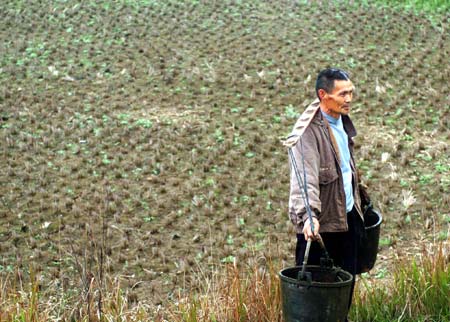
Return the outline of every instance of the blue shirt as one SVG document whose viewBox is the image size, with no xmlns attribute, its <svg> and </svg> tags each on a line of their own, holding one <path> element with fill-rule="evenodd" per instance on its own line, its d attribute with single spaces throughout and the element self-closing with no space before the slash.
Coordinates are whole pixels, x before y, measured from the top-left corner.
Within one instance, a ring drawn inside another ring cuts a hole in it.
<svg viewBox="0 0 450 322">
<path fill-rule="evenodd" d="M 352 178 L 352 173 L 350 163 L 350 153 L 348 145 L 348 136 L 344 129 L 342 119 L 340 116 L 337 119 L 323 112 L 322 111 L 323 116 L 327 119 L 329 123 L 338 146 L 340 158 L 340 166 L 343 178 L 344 188 L 346 199 L 346 211 L 349 212 L 352 210 L 354 203 L 353 195 Z"/>
</svg>

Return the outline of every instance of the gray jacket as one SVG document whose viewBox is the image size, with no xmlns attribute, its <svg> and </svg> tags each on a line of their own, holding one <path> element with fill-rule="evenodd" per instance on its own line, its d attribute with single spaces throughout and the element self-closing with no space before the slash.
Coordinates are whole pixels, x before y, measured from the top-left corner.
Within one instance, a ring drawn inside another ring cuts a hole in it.
<svg viewBox="0 0 450 322">
<path fill-rule="evenodd" d="M 319 101 L 315 100 L 305 111 L 297 122 L 292 133 L 294 138 L 291 142 L 292 150 L 301 176 L 303 179 L 303 163 L 305 168 L 309 203 L 313 211 L 313 216 L 318 218 L 320 225 L 320 232 L 341 232 L 348 231 L 345 195 L 341 170 L 339 152 L 336 142 L 327 120 L 320 111 Z M 289 211 L 290 218 L 299 234 L 302 233 L 303 224 L 308 217 L 298 182 L 289 159 L 291 168 Z M 359 180 L 353 156 L 353 149 L 354 143 L 352 138 L 357 135 L 353 124 L 348 116 L 342 116 L 343 125 L 348 137 L 351 162 L 354 202 L 357 211 L 363 220 L 358 184 Z M 304 158 L 300 157 L 303 152 Z"/>
</svg>

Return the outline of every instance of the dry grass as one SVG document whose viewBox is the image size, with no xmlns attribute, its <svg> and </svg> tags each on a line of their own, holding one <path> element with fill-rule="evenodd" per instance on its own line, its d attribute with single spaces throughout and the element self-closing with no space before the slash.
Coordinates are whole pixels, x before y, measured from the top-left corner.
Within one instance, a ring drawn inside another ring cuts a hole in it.
<svg viewBox="0 0 450 322">
<path fill-rule="evenodd" d="M 273 322 L 282 321 L 282 313 L 280 287 L 277 264 L 263 260 L 264 264 L 260 264 L 253 267 L 241 267 L 235 263 L 219 267 L 209 276 L 204 272 L 198 272 L 197 277 L 201 286 L 186 296 L 180 295 L 177 302 L 156 309 L 142 302 L 138 304 L 129 302 L 128 295 L 122 291 L 118 280 L 112 280 L 104 285 L 101 307 L 97 302 L 99 289 L 94 279 L 91 286 L 92 295 L 89 300 L 86 296 L 76 306 L 66 306 L 64 300 L 67 294 L 63 293 L 51 301 L 45 302 L 40 297 L 44 291 L 40 288 L 39 277 L 30 272 L 32 277 L 30 283 L 21 283 L 16 275 L 0 281 L 0 304 L 1 308 L 0 321 L 21 321 L 25 322 L 44 321 L 166 321 L 176 322 L 218 321 L 262 321 Z M 399 321 L 450 321 L 450 249 L 448 244 L 442 243 L 433 245 L 416 259 L 398 259 L 391 284 L 377 283 L 377 279 L 360 278 L 354 296 L 355 301 L 350 313 L 353 321 L 372 321 L 376 322 Z"/>
<path fill-rule="evenodd" d="M 39 282 L 39 277 L 30 272 L 32 277 L 29 284 L 17 284 L 13 276 L 0 280 L 0 305 L 2 309 L 0 316 L 0 321 L 22 321 L 26 322 L 49 321 L 195 321 L 281 321 L 280 296 L 280 288 L 275 266 L 271 263 L 249 269 L 242 269 L 235 264 L 228 264 L 217 270 L 209 277 L 200 272 L 198 276 L 199 282 L 204 287 L 187 297 L 179 297 L 178 301 L 167 308 L 159 307 L 155 309 L 152 305 L 143 303 L 130 303 L 128 294 L 121 290 L 120 280 L 110 280 L 101 290 L 95 279 L 91 280 L 87 293 L 81 292 L 80 296 L 69 299 L 66 292 L 62 291 L 58 296 L 45 300 L 41 296 L 43 291 Z"/>
<path fill-rule="evenodd" d="M 182 299 L 171 309 L 170 320 L 191 322 L 198 321 L 263 321 L 272 322 L 281 321 L 280 287 L 276 269 L 274 264 L 270 262 L 265 266 L 256 266 L 252 268 L 239 268 L 236 263 L 228 265 L 223 273 L 216 271 L 213 276 L 202 281 L 204 286 L 198 293 Z"/>
<path fill-rule="evenodd" d="M 44 296 L 47 290 L 43 289 L 39 281 L 39 276 L 31 274 L 33 276 L 30 282 L 25 284 L 17 284 L 13 276 L 0 280 L 0 321 L 17 321 L 30 322 L 53 321 L 88 321 L 92 322 L 103 321 L 149 321 L 153 315 L 150 306 L 143 303 L 130 303 L 128 294 L 122 290 L 119 280 L 111 280 L 102 290 L 93 278 L 86 293 L 74 290 L 74 292 L 61 290 L 56 295 L 48 297 Z M 51 285 L 55 292 L 58 288 L 58 285 Z"/>
</svg>

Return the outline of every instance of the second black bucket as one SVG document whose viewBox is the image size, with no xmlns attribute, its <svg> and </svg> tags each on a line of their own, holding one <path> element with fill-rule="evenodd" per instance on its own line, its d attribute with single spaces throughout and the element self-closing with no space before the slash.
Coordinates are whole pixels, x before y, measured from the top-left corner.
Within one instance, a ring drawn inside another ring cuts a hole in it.
<svg viewBox="0 0 450 322">
<path fill-rule="evenodd" d="M 357 274 L 367 272 L 374 267 L 377 256 L 379 243 L 380 233 L 380 228 L 382 221 L 382 217 L 380 213 L 370 206 L 364 213 L 364 219 L 365 229 L 366 235 L 364 241 L 358 251 L 358 263 Z"/>
<path fill-rule="evenodd" d="M 334 268 L 330 269 L 312 265 L 306 265 L 305 271 L 311 274 L 310 281 L 300 280 L 298 276 L 302 269 L 302 266 L 298 266 L 284 269 L 279 273 L 281 282 L 281 288 L 283 315 L 285 322 L 345 322 L 348 311 L 348 306 L 353 278 L 351 274 L 338 268 Z"/>
</svg>

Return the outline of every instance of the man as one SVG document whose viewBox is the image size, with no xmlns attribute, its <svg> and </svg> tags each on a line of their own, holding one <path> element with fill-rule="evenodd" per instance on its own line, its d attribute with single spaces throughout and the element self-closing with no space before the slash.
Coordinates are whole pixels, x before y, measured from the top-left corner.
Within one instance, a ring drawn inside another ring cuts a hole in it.
<svg viewBox="0 0 450 322">
<path fill-rule="evenodd" d="M 297 122 L 292 133 L 284 144 L 292 148 L 292 154 L 301 177 L 306 179 L 306 196 L 302 197 L 303 190 L 293 169 L 291 160 L 291 177 L 289 207 L 290 218 L 297 229 L 296 263 L 298 266 L 302 265 L 308 239 L 316 240 L 319 233 L 334 264 L 340 267 L 355 276 L 357 272 L 357 250 L 364 231 L 358 184 L 358 177 L 353 156 L 353 141 L 356 131 L 349 117 L 350 109 L 354 91 L 354 86 L 346 72 L 339 69 L 330 68 L 319 72 L 316 83 L 316 92 L 318 99 L 307 108 Z M 318 265 L 323 254 L 318 242 L 312 242 L 307 265 Z M 306 207 L 305 202 L 309 202 L 313 224 L 311 224 Z M 352 295 L 349 300 L 350 307 Z"/>
</svg>

